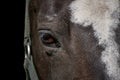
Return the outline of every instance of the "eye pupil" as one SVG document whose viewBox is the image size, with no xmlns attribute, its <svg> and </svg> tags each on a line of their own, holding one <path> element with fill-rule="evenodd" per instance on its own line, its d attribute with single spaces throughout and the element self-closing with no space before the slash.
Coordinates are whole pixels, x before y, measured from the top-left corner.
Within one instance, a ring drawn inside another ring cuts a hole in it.
<svg viewBox="0 0 120 80">
<path fill-rule="evenodd" d="M 51 36 L 49 34 L 45 34 L 43 37 L 44 40 L 48 40 Z"/>
<path fill-rule="evenodd" d="M 44 43 L 46 43 L 50 44 L 55 42 L 55 40 L 50 34 L 46 34 L 42 37 L 44 38 L 42 39 Z"/>
</svg>

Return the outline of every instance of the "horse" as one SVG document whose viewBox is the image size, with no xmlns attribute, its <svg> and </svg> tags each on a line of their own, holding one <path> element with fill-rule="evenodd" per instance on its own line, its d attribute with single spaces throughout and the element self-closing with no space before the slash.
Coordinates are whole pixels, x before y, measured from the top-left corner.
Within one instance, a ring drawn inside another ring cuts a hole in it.
<svg viewBox="0 0 120 80">
<path fill-rule="evenodd" d="M 30 0 L 29 4 L 28 5 L 28 9 L 30 28 L 30 37 L 31 45 L 28 49 L 29 55 L 32 55 L 33 64 L 35 69 L 38 80 L 120 80 L 120 0 Z M 30 74 L 34 75 L 33 73 Z"/>
</svg>

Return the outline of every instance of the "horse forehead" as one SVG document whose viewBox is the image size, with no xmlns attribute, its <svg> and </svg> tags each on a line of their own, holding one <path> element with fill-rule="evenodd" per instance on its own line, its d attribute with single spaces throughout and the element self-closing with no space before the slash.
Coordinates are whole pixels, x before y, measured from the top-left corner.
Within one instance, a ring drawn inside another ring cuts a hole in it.
<svg viewBox="0 0 120 80">
<path fill-rule="evenodd" d="M 74 0 L 43 0 L 45 1 L 41 1 L 40 5 L 41 4 L 40 6 L 39 13 L 40 14 L 47 17 L 47 18 L 51 19 L 53 17 L 57 16 L 59 14 L 63 13 L 63 15 L 65 11 L 64 11 L 67 7 L 68 9 L 69 4 Z"/>
</svg>

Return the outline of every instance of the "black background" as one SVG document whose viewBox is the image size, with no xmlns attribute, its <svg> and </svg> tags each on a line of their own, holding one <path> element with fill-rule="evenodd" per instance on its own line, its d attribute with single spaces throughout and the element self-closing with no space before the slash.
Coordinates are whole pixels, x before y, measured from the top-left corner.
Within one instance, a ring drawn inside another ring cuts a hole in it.
<svg viewBox="0 0 120 80">
<path fill-rule="evenodd" d="M 25 0 L 18 0 L 14 1 L 16 2 L 15 14 L 14 12 L 15 16 L 15 25 L 14 25 L 16 30 L 15 34 L 16 32 L 15 36 L 16 40 L 16 45 L 15 48 L 16 46 L 15 58 L 14 56 L 15 60 L 16 67 L 15 70 L 16 68 L 15 73 L 16 77 L 12 76 L 17 80 L 25 80 L 25 72 L 23 67 L 24 57 L 24 49 L 23 45 L 24 37 L 24 24 L 25 10 Z"/>
<path fill-rule="evenodd" d="M 25 80 L 25 73 L 23 65 L 24 59 L 24 48 L 23 44 L 24 38 L 24 25 L 25 9 L 25 0 L 3 0 L 5 1 L 1 1 L 1 7 L 2 9 L 0 10 L 2 14 L 0 20 L 1 18 L 1 24 L 0 28 L 1 26 L 0 32 L 1 30 L 1 40 L 3 40 L 3 42 L 1 42 L 1 52 L 0 54 L 2 54 L 0 59 L 1 59 L 2 63 L 1 62 L 0 66 L 2 70 L 0 72 L 1 72 L 1 76 L 0 80 Z"/>
</svg>

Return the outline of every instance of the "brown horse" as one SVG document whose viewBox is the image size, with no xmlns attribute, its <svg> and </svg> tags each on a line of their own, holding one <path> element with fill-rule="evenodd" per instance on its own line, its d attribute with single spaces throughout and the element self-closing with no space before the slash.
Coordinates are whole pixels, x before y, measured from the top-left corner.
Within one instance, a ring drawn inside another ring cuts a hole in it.
<svg viewBox="0 0 120 80">
<path fill-rule="evenodd" d="M 36 69 L 39 80 L 120 80 L 120 19 L 120 0 L 31 0 L 29 4 L 30 25 L 31 45 L 31 52 L 33 57 L 33 61 Z"/>
</svg>

